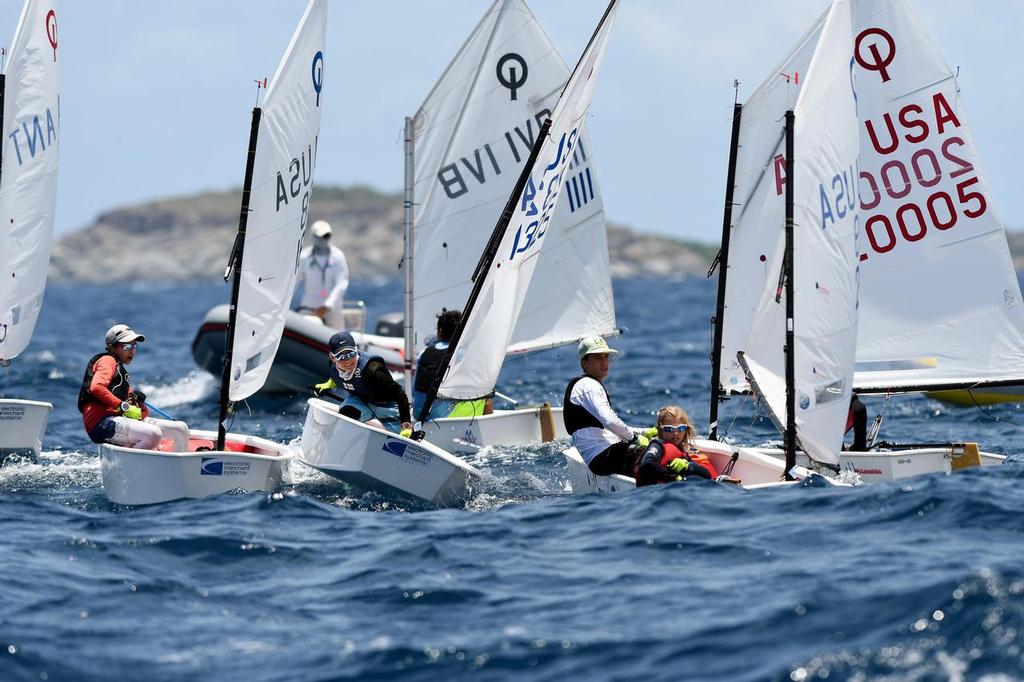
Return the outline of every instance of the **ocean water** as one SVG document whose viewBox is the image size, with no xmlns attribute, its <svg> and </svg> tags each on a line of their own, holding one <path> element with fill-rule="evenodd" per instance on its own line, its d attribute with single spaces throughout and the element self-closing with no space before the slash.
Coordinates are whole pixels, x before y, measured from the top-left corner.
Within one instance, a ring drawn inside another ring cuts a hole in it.
<svg viewBox="0 0 1024 682">
<path fill-rule="evenodd" d="M 114 506 L 103 494 L 95 448 L 84 434 L 74 400 L 85 363 L 115 322 L 126 322 L 148 336 L 130 369 L 152 403 L 195 426 L 214 427 L 217 381 L 194 367 L 188 347 L 206 309 L 227 299 L 226 286 L 140 284 L 114 287 L 52 285 L 30 350 L 0 374 L 0 395 L 48 400 L 56 405 L 39 461 L 8 461 L 0 470 L 0 680 L 713 680 L 1007 680 L 1024 678 L 1024 449 L 1024 413 L 1018 404 L 979 409 L 949 407 L 921 396 L 866 400 L 870 415 L 886 411 L 882 437 L 891 440 L 978 440 L 984 449 L 1012 455 L 1003 467 L 844 489 L 814 486 L 751 492 L 711 483 L 685 483 L 608 496 L 570 496 L 559 447 L 485 448 L 468 458 L 491 475 L 486 486 L 462 508 L 437 510 L 358 490 L 298 465 L 289 484 L 272 494 L 237 494 L 137 508 Z M 629 332 L 612 343 L 623 351 L 607 382 L 617 408 L 633 423 L 646 423 L 661 405 L 678 402 L 706 427 L 713 284 L 699 279 L 676 282 L 628 280 L 614 283 L 619 321 Z M 528 402 L 561 399 L 565 383 L 577 370 L 575 352 L 570 348 L 508 362 L 498 390 Z M 233 428 L 288 442 L 301 433 L 303 399 L 258 397 L 239 410 Z M 761 443 L 776 436 L 748 399 L 727 402 L 721 423 L 738 442 Z M 351 291 L 377 313 L 401 308 L 398 282 L 359 283 Z"/>
</svg>

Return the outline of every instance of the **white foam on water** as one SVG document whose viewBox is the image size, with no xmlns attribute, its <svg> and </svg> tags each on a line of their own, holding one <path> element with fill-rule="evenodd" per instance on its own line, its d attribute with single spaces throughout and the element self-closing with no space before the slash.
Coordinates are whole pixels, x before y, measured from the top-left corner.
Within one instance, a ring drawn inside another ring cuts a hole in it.
<svg viewBox="0 0 1024 682">
<path fill-rule="evenodd" d="M 146 393 L 147 401 L 161 408 L 172 407 L 197 402 L 213 394 L 217 381 L 212 375 L 200 370 L 192 370 L 186 376 L 167 385 L 160 386 L 145 384 L 140 385 L 141 390 Z"/>
<path fill-rule="evenodd" d="M 39 457 L 34 460 L 30 457 L 8 457 L 0 469 L 0 491 L 7 493 L 23 490 L 57 490 L 80 487 L 99 487 L 101 483 L 100 462 L 95 453 L 55 451 L 41 451 Z"/>
</svg>

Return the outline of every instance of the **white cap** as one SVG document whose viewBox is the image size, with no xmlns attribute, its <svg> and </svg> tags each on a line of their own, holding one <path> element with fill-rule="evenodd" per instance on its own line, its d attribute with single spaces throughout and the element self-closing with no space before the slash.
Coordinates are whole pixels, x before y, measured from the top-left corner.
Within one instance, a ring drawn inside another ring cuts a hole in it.
<svg viewBox="0 0 1024 682">
<path fill-rule="evenodd" d="M 315 237 L 322 238 L 331 236 L 332 232 L 330 224 L 326 221 L 322 220 L 318 220 L 313 223 L 311 227 L 312 232 Z"/>
<path fill-rule="evenodd" d="M 122 324 L 117 324 L 112 327 L 106 332 L 105 341 L 106 345 L 109 346 L 119 343 L 129 343 L 135 341 L 145 341 L 145 336 L 134 331 L 128 325 Z"/>
</svg>

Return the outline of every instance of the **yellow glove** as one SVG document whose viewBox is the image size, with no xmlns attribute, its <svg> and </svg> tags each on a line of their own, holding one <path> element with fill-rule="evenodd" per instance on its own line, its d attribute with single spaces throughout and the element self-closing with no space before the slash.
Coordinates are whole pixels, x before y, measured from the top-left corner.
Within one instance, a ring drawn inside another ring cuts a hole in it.
<svg viewBox="0 0 1024 682">
<path fill-rule="evenodd" d="M 643 433 L 635 432 L 634 437 L 632 443 L 638 445 L 643 448 L 647 448 L 650 443 L 650 439 L 645 435 Z"/>
<path fill-rule="evenodd" d="M 679 475 L 688 470 L 689 466 L 688 460 L 681 458 L 677 458 L 668 463 L 667 468 L 677 475 Z"/>
<path fill-rule="evenodd" d="M 641 431 L 642 435 L 648 437 L 646 438 L 652 439 L 657 437 L 659 433 L 658 427 L 650 427 Z"/>
<path fill-rule="evenodd" d="M 124 408 L 122 415 L 128 419 L 137 420 L 142 420 L 142 411 L 140 407 L 133 405 L 129 405 L 125 410 Z"/>
<path fill-rule="evenodd" d="M 410 428 L 403 428 L 399 433 L 400 436 L 406 438 L 411 438 L 413 434 L 413 430 Z"/>
<path fill-rule="evenodd" d="M 331 378 L 324 382 L 314 385 L 314 394 L 316 397 L 320 397 L 326 392 L 332 390 L 337 387 L 335 381 Z"/>
</svg>

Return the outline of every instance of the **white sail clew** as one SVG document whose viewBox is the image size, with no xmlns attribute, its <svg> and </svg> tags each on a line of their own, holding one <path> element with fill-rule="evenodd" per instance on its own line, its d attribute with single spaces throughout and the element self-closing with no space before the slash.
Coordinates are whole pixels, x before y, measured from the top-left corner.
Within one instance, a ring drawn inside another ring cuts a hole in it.
<svg viewBox="0 0 1024 682">
<path fill-rule="evenodd" d="M 284 327 L 286 314 L 294 289 L 298 257 L 309 219 L 309 209 L 323 100 L 324 58 L 327 6 L 326 0 L 311 0 L 267 91 L 259 127 L 249 213 L 246 232 L 230 380 L 230 401 L 242 400 L 263 387 L 277 350 Z"/>
<path fill-rule="evenodd" d="M 523 0 L 496 0 L 438 81 L 415 116 L 414 237 L 414 343 L 418 350 L 435 331 L 437 314 L 443 308 L 460 308 L 468 298 L 473 270 L 518 177 L 544 119 L 550 114 L 570 72 Z M 512 352 L 556 346 L 588 335 L 613 333 L 615 322 L 603 205 L 588 137 L 581 131 L 563 184 L 565 197 L 556 208 L 544 249 L 509 343 Z"/>
<path fill-rule="evenodd" d="M 1005 236 L 969 130 L 954 71 L 946 64 L 906 0 L 852 0 L 861 145 L 859 186 L 862 209 L 860 312 L 855 389 L 923 388 L 997 381 L 1024 380 L 1024 307 Z M 806 71 L 808 41 L 822 29 L 820 18 L 783 62 L 752 95 L 743 110 L 735 196 L 734 223 L 731 230 L 723 337 L 721 382 L 726 391 L 749 389 L 735 357 L 748 335 L 754 310 L 750 290 L 758 290 L 768 275 L 764 257 L 774 245 L 774 235 L 760 227 L 781 220 L 784 204 L 772 158 L 781 157 L 781 117 L 786 107 L 777 93 L 783 83 L 794 98 L 802 83 L 787 83 L 778 75 Z"/>
<path fill-rule="evenodd" d="M 470 312 L 449 369 L 438 391 L 439 396 L 455 399 L 474 399 L 490 394 L 496 383 L 507 348 L 511 345 L 514 325 L 519 317 L 535 267 L 545 248 L 548 229 L 558 230 L 553 221 L 559 201 L 571 191 L 572 174 L 569 165 L 578 143 L 606 48 L 618 1 L 613 0 L 559 99 L 551 116 L 552 124 L 540 150 L 526 186 L 516 201 L 514 212 L 490 268 L 480 275 L 486 278 L 476 304 Z M 492 208 L 491 215 L 496 216 L 502 211 L 501 205 Z"/>
<path fill-rule="evenodd" d="M 60 138 L 60 121 L 57 16 L 55 3 L 29 0 L 24 6 L 7 61 L 3 119 L 2 174 L 0 178 L 0 360 L 9 360 L 19 355 L 29 344 L 42 304 L 52 241 L 57 185 Z"/>
<path fill-rule="evenodd" d="M 730 229 L 728 272 L 719 274 L 726 277 L 725 313 L 722 321 L 721 384 L 726 391 L 746 391 L 749 387 L 736 352 L 744 350 L 762 291 L 776 283 L 778 271 L 770 272 L 768 263 L 785 219 L 784 183 L 785 173 L 784 113 L 794 108 L 827 15 L 827 10 L 752 94 L 743 106 L 735 178 L 733 220 Z"/>
<path fill-rule="evenodd" d="M 858 0 L 853 3 L 857 45 L 857 80 L 861 120 L 860 195 L 862 203 L 861 310 L 855 387 L 860 388 L 896 388 L 1018 379 L 1024 384 L 1024 306 L 1006 240 L 967 122 L 954 71 L 946 64 L 906 0 Z"/>
<path fill-rule="evenodd" d="M 837 465 L 849 406 L 857 337 L 858 213 L 856 187 L 859 140 L 852 65 L 853 34 L 849 0 L 834 0 L 824 25 L 795 108 L 794 163 L 786 170 L 794 172 L 794 272 L 792 281 L 794 305 L 796 421 L 797 437 L 806 454 L 820 462 Z M 786 411 L 785 346 L 786 323 L 785 296 L 777 300 L 775 283 L 782 268 L 785 240 L 780 236 L 769 260 L 769 280 L 763 292 L 744 354 L 752 379 L 779 425 L 784 424 Z"/>
</svg>

